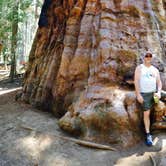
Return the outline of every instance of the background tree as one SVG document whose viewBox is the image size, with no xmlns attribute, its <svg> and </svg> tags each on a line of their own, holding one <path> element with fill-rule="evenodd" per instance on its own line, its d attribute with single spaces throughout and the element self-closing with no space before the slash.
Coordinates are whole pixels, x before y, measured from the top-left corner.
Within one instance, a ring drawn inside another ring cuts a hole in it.
<svg viewBox="0 0 166 166">
<path fill-rule="evenodd" d="M 37 20 L 36 20 L 39 16 L 38 12 L 39 13 L 41 6 L 41 1 L 31 0 L 26 0 L 18 1 L 16 4 L 16 1 L 12 0 L 7 1 L 1 0 L 0 3 L 0 24 L 4 26 L 0 26 L 1 41 L 3 41 L 3 48 L 1 53 L 0 56 L 1 63 L 9 64 L 11 65 L 10 72 L 10 76 L 12 81 L 17 69 L 17 72 L 22 72 L 18 69 L 27 62 L 28 58 L 29 51 L 31 46 L 36 29 L 37 25 Z"/>
<path fill-rule="evenodd" d="M 16 74 L 16 55 L 17 41 L 18 25 L 18 14 L 19 4 L 19 0 L 16 0 L 16 3 L 14 3 L 12 11 L 12 29 L 11 44 L 11 64 L 10 77 L 10 81 L 12 82 L 14 78 L 14 77 Z"/>
</svg>

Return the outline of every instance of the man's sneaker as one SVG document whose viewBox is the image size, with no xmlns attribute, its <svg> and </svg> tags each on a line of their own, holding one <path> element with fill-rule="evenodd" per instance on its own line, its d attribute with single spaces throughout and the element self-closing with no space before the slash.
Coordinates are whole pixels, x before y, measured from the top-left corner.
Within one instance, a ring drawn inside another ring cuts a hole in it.
<svg viewBox="0 0 166 166">
<path fill-rule="evenodd" d="M 146 138 L 146 145 L 148 146 L 152 146 L 153 145 L 152 136 L 153 135 L 148 134 Z"/>
</svg>

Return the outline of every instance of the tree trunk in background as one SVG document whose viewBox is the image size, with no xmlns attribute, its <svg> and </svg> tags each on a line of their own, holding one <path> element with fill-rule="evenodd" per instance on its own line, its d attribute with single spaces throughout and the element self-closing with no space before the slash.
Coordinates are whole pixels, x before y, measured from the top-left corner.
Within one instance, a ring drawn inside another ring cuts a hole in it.
<svg viewBox="0 0 166 166">
<path fill-rule="evenodd" d="M 3 47 L 3 46 L 2 42 L 0 40 L 0 55 Z"/>
<path fill-rule="evenodd" d="M 40 2 L 38 0 L 34 0 L 35 8 L 34 12 L 35 10 L 35 22 L 39 21 L 38 20 L 38 5 L 36 5 Z"/>
<path fill-rule="evenodd" d="M 22 100 L 27 102 L 38 108 L 49 111 L 53 111 L 57 117 L 62 117 L 59 122 L 60 127 L 67 131 L 78 135 L 86 140 L 92 140 L 98 142 L 110 142 L 114 140 L 124 147 L 133 145 L 141 139 L 141 127 L 140 109 L 136 103 L 133 85 L 133 76 L 136 65 L 140 62 L 140 56 L 145 50 L 150 49 L 155 54 L 154 63 L 162 73 L 166 70 L 163 61 L 166 57 L 165 52 L 166 35 L 165 33 L 166 27 L 165 6 L 164 1 L 134 0 L 127 1 L 119 0 L 66 0 L 62 1 L 58 0 L 45 0 L 42 9 L 39 22 L 39 26 L 30 52 L 28 68 L 25 74 L 22 96 Z"/>
<path fill-rule="evenodd" d="M 11 62 L 10 77 L 10 81 L 13 82 L 14 77 L 16 74 L 16 56 L 17 40 L 18 24 L 18 14 L 19 0 L 15 2 L 13 8 L 13 13 L 12 28 L 12 32 L 11 47 Z"/>
</svg>

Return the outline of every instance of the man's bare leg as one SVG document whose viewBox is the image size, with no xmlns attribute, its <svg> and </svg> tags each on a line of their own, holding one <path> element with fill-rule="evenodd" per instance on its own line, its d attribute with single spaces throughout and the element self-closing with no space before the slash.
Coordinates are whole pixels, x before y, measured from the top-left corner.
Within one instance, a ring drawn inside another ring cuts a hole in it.
<svg viewBox="0 0 166 166">
<path fill-rule="evenodd" d="M 143 116 L 144 120 L 144 124 L 146 133 L 150 133 L 150 110 L 146 110 L 148 111 L 144 111 L 144 118 Z"/>
<path fill-rule="evenodd" d="M 153 144 L 152 137 L 150 133 L 150 110 L 146 110 L 148 111 L 144 111 L 144 123 L 146 134 L 146 143 L 148 146 L 152 146 Z"/>
</svg>

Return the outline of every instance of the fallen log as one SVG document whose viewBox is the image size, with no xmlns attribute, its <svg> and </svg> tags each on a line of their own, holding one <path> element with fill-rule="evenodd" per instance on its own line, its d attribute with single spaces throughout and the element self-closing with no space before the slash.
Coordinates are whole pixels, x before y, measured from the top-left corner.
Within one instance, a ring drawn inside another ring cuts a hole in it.
<svg viewBox="0 0 166 166">
<path fill-rule="evenodd" d="M 71 141 L 76 143 L 77 144 L 88 147 L 95 148 L 99 149 L 108 150 L 116 151 L 116 149 L 110 146 L 96 143 L 88 141 L 86 141 L 78 139 L 70 138 L 71 137 L 57 136 L 63 139 Z"/>
<path fill-rule="evenodd" d="M 21 125 L 18 127 L 31 131 L 36 130 L 33 128 L 28 126 L 22 125 Z"/>
<path fill-rule="evenodd" d="M 46 134 L 56 137 L 57 137 L 64 140 L 69 141 L 71 141 L 79 145 L 85 146 L 87 147 L 101 149 L 105 150 L 109 150 L 116 151 L 117 149 L 112 147 L 108 145 L 100 144 L 88 141 L 77 139 L 64 136 L 56 135 L 49 132 L 49 133 L 47 132 L 39 131 L 31 127 L 23 125 L 18 126 L 20 127 L 27 130 L 32 131 L 36 131 L 34 132 L 38 133 L 36 132 Z"/>
</svg>

